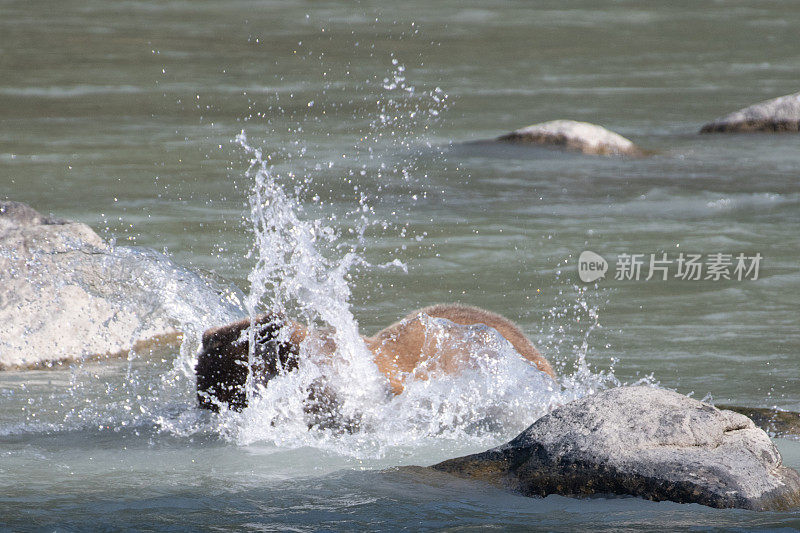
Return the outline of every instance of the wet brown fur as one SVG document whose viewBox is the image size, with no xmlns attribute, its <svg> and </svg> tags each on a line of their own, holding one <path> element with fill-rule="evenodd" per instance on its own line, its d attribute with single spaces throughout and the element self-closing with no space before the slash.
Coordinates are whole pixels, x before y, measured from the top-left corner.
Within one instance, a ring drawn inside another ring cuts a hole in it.
<svg viewBox="0 0 800 533">
<path fill-rule="evenodd" d="M 375 335 L 364 339 L 366 344 L 375 355 L 375 361 L 380 370 L 388 377 L 393 391 L 398 394 L 402 392 L 405 378 L 419 369 L 421 363 L 430 361 L 435 363 L 426 365 L 425 373 L 415 373 L 415 378 L 425 378 L 428 372 L 435 371 L 451 374 L 469 364 L 469 355 L 456 347 L 439 346 L 426 343 L 426 333 L 421 314 L 436 318 L 444 318 L 456 324 L 463 325 L 484 324 L 495 329 L 514 346 L 516 351 L 540 370 L 555 378 L 555 374 L 550 364 L 538 351 L 530 341 L 512 321 L 498 314 L 480 308 L 456 304 L 440 304 L 421 309 L 410 314 L 400 321 L 382 330 Z"/>
<path fill-rule="evenodd" d="M 364 342 L 373 353 L 379 370 L 387 377 L 392 391 L 396 394 L 402 393 L 406 378 L 426 379 L 437 373 L 454 374 L 470 364 L 470 353 L 458 346 L 443 346 L 429 342 L 421 315 L 447 319 L 458 325 L 484 324 L 495 329 L 514 346 L 516 351 L 542 371 L 555 378 L 552 367 L 514 323 L 505 317 L 480 308 L 454 304 L 440 304 L 416 311 L 371 337 L 364 337 Z M 250 324 L 249 318 L 237 322 L 208 330 L 204 333 L 202 349 L 196 366 L 198 398 L 201 407 L 216 410 L 223 403 L 236 410 L 246 406 L 245 384 L 250 370 L 248 366 L 248 342 L 246 331 Z M 276 314 L 260 315 L 256 320 L 257 330 L 255 336 L 257 342 L 256 355 L 252 373 L 257 380 L 264 383 L 282 371 L 297 369 L 299 345 L 309 334 L 308 328 Z M 334 356 L 336 348 L 331 339 L 324 339 L 322 358 Z M 278 331 L 285 327 L 291 327 L 289 341 L 277 342 Z M 310 391 L 310 397 L 318 396 L 319 392 Z"/>
</svg>

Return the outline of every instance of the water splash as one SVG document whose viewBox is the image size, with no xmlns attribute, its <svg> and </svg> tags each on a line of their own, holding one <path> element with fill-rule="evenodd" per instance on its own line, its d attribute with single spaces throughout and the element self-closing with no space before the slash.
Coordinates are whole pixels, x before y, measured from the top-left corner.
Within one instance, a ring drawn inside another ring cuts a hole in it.
<svg viewBox="0 0 800 533">
<path fill-rule="evenodd" d="M 338 258 L 327 257 L 323 252 L 325 245 L 336 243 L 336 230 L 319 220 L 303 220 L 298 215 L 298 200 L 287 193 L 271 172 L 260 150 L 249 145 L 243 131 L 237 137 L 237 141 L 252 158 L 246 174 L 255 181 L 249 200 L 251 216 L 255 226 L 255 241 L 253 253 L 257 255 L 257 263 L 249 275 L 250 291 L 244 302 L 251 318 L 255 318 L 262 300 L 267 296 L 270 310 L 286 314 L 299 315 L 308 323 L 320 322 L 330 328 L 337 351 L 336 364 L 330 369 L 360 384 L 359 388 L 351 388 L 342 398 L 345 411 L 352 404 L 358 405 L 374 400 L 382 394 L 381 379 L 369 352 L 358 333 L 358 325 L 349 307 L 350 289 L 346 276 L 356 263 L 367 264 L 355 251 L 348 251 Z M 309 362 L 313 346 L 306 345 L 300 359 Z M 318 373 L 310 372 L 307 377 L 314 379 L 321 377 Z M 251 359 L 254 344 L 251 337 Z"/>
<path fill-rule="evenodd" d="M 313 173 L 302 177 L 271 164 L 272 156 L 250 142 L 244 130 L 235 139 L 250 160 L 245 174 L 252 184 L 249 199 L 250 220 L 253 226 L 255 265 L 249 276 L 250 290 L 244 302 L 252 319 L 263 309 L 283 313 L 311 326 L 312 334 L 301 345 L 299 369 L 272 379 L 266 386 L 250 384 L 248 408 L 239 413 L 226 410 L 213 418 L 221 435 L 241 445 L 267 443 L 280 447 L 313 447 L 355 457 L 380 457 L 393 447 L 413 447 L 432 442 L 450 441 L 489 444 L 512 435 L 554 407 L 603 387 L 614 375 L 592 373 L 582 355 L 579 370 L 560 385 L 521 358 L 511 344 L 493 329 L 483 325 L 461 326 L 445 319 L 422 316 L 426 343 L 441 350 L 457 350 L 468 363 L 463 371 L 454 374 L 442 373 L 431 361 L 408 376 L 404 393 L 393 396 L 362 338 L 350 305 L 353 268 L 375 268 L 365 258 L 365 252 L 372 242 L 365 232 L 370 226 L 391 227 L 393 220 L 383 220 L 374 215 L 370 203 L 379 199 L 355 193 L 356 204 L 340 218 L 330 214 L 315 218 L 307 216 L 310 211 L 300 198 L 305 194 L 315 202 Z M 443 93 L 438 89 L 424 94 L 422 103 L 405 79 L 404 68 L 395 58 L 391 73 L 381 83 L 385 94 L 369 134 L 356 143 L 354 151 L 372 161 L 379 145 L 405 148 L 407 156 L 398 162 L 378 161 L 375 174 L 361 173 L 362 181 L 392 175 L 409 184 L 417 182 L 413 146 L 415 129 L 423 129 L 446 105 Z M 341 420 L 352 421 L 357 431 L 343 431 L 340 424 L 316 423 L 315 405 L 309 405 L 309 391 L 322 381 L 336 399 L 335 416 Z M 320 358 L 319 335 L 330 335 L 336 350 L 335 358 Z M 304 149 L 293 161 L 314 156 Z M 383 265 L 403 265 L 395 257 Z M 587 331 L 583 353 L 589 348 Z"/>
<path fill-rule="evenodd" d="M 563 330 L 552 330 L 550 339 L 571 337 L 562 327 L 589 317 L 592 324 L 576 349 L 543 350 L 551 358 L 578 360 L 575 373 L 563 372 L 558 384 L 521 358 L 507 340 L 486 325 L 460 326 L 442 318 L 421 317 L 427 345 L 458 350 L 470 364 L 456 374 L 443 373 L 431 362 L 407 377 L 403 394 L 392 394 L 359 333 L 359 326 L 351 307 L 352 289 L 360 273 L 386 268 L 406 269 L 404 264 L 390 254 L 374 265 L 365 257 L 385 237 L 401 241 L 420 237 L 409 232 L 403 209 L 413 209 L 420 190 L 425 194 L 425 177 L 418 168 L 419 146 L 427 147 L 426 134 L 448 104 L 442 90 L 418 91 L 407 83 L 403 66 L 396 59 L 382 86 L 369 128 L 353 143 L 350 168 L 341 167 L 341 182 L 351 185 L 350 206 L 333 208 L 320 197 L 323 182 L 337 165 L 316 159 L 312 150 L 294 141 L 294 154 L 262 148 L 243 131 L 235 139 L 248 160 L 245 176 L 249 181 L 248 218 L 253 237 L 248 291 L 237 302 L 221 305 L 221 294 L 202 290 L 204 282 L 166 262 L 134 276 L 146 281 L 144 304 L 167 312 L 185 333 L 179 355 L 159 350 L 132 354 L 128 360 L 109 364 L 84 364 L 73 371 L 65 394 L 41 398 L 42 405 L 56 406 L 47 422 L 26 418 L 27 427 L 67 429 L 88 427 L 103 431 L 148 431 L 192 438 L 201 434 L 244 445 L 266 444 L 284 449 L 310 447 L 356 458 L 378 457 L 431 445 L 436 448 L 492 445 L 507 439 L 556 406 L 614 383 L 613 373 L 594 372 L 585 361 L 598 323 L 597 306 L 565 290 L 551 317 Z M 194 392 L 194 365 L 199 336 L 204 328 L 228 322 L 244 313 L 253 316 L 264 310 L 280 312 L 310 326 L 312 334 L 301 346 L 300 367 L 263 385 L 249 383 L 249 407 L 241 412 L 208 413 L 197 410 Z M 309 395 L 321 382 L 335 399 L 334 418 L 351 422 L 350 431 L 333 422 Z M 415 200 L 390 211 L 393 218 L 377 217 L 375 206 L 403 194 Z M 336 348 L 335 358 L 319 358 L 321 338 L 327 334 Z M 324 98 L 315 98 L 315 106 L 324 105 Z M 31 406 L 34 414 L 48 410 Z"/>
</svg>

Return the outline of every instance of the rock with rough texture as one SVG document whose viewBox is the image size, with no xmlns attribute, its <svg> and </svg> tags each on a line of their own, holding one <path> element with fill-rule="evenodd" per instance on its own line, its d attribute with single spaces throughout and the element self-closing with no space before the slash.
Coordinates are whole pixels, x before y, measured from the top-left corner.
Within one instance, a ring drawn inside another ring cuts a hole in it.
<svg viewBox="0 0 800 533">
<path fill-rule="evenodd" d="M 697 503 L 718 508 L 783 509 L 800 506 L 800 474 L 782 464 L 781 456 L 767 435 L 743 415 L 723 410 L 676 393 L 651 387 L 637 386 L 615 388 L 566 404 L 540 419 L 509 443 L 482 453 L 443 462 L 431 468 L 464 477 L 478 479 L 532 496 L 555 494 L 577 497 L 597 494 L 631 495 L 657 501 L 667 500 L 683 503 Z"/>
<path fill-rule="evenodd" d="M 0 200 L 0 370 L 40 366 L 92 356 L 123 353 L 142 342 L 175 337 L 177 324 L 206 313 L 210 321 L 226 320 L 233 314 L 215 312 L 220 298 L 195 275 L 173 264 L 164 256 L 148 250 L 110 246 L 85 224 L 46 217 L 24 204 Z M 195 306 L 201 302 L 209 307 L 202 309 Z"/>
<path fill-rule="evenodd" d="M 704 125 L 699 133 L 737 133 L 760 132 L 778 133 L 785 132 L 795 133 L 800 132 L 800 92 L 761 102 L 724 116 Z"/>
<path fill-rule="evenodd" d="M 497 141 L 524 144 L 531 144 L 555 147 L 592 155 L 609 155 L 642 156 L 645 152 L 628 139 L 603 127 L 594 124 L 569 120 L 557 120 L 537 124 L 516 130 L 508 134 L 498 137 Z"/>
</svg>

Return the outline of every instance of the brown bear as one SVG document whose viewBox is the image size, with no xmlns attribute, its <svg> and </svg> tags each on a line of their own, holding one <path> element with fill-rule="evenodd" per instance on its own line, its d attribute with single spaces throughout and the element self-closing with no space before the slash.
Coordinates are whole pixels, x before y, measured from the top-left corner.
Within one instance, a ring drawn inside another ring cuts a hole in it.
<svg viewBox="0 0 800 533">
<path fill-rule="evenodd" d="M 248 363 L 249 342 L 247 331 L 251 322 L 247 319 L 205 331 L 196 369 L 199 407 L 215 410 L 222 404 L 237 411 L 247 406 L 245 387 L 248 377 L 262 384 L 281 372 L 287 372 L 298 368 L 299 344 L 310 335 L 309 329 L 278 314 L 266 314 L 256 318 L 256 329 L 253 334 L 256 341 L 255 358 L 251 369 Z M 471 365 L 470 354 L 460 343 L 445 346 L 427 341 L 425 317 L 442 318 L 463 326 L 483 324 L 494 329 L 510 342 L 517 352 L 541 371 L 556 379 L 552 367 L 514 323 L 507 318 L 480 308 L 455 304 L 430 306 L 416 311 L 371 337 L 362 337 L 373 356 L 378 369 L 387 377 L 392 393 L 402 394 L 406 378 L 425 379 L 437 373 L 452 374 Z M 316 334 L 322 358 L 335 357 L 336 348 L 328 332 L 324 331 Z M 324 384 L 316 384 L 315 388 L 309 391 L 309 400 L 333 402 Z M 288 340 L 278 341 L 278 334 L 284 328 L 288 328 Z"/>
<path fill-rule="evenodd" d="M 502 316 L 480 308 L 456 304 L 441 304 L 424 308 L 414 312 L 371 337 L 363 338 L 367 346 L 373 353 L 378 368 L 388 379 L 393 392 L 397 394 L 403 392 L 405 379 L 412 375 L 417 378 L 425 378 L 428 373 L 437 371 L 447 374 L 452 374 L 469 365 L 469 353 L 464 353 L 462 346 L 443 346 L 426 342 L 426 326 L 423 319 L 424 315 L 434 318 L 443 318 L 462 326 L 482 324 L 493 328 L 512 344 L 516 351 L 540 370 L 555 378 L 551 365 L 538 351 L 531 342 L 512 321 Z M 424 373 L 418 371 L 422 363 L 426 363 Z"/>
</svg>

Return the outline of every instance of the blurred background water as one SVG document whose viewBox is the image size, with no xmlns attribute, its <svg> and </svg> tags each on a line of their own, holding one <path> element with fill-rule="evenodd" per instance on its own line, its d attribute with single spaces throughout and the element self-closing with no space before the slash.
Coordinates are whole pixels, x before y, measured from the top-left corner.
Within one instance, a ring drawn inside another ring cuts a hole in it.
<svg viewBox="0 0 800 533">
<path fill-rule="evenodd" d="M 271 170 L 287 187 L 296 184 L 297 209 L 309 220 L 323 220 L 336 230 L 335 246 L 350 247 L 372 265 L 403 261 L 403 268 L 355 268 L 348 277 L 351 309 L 363 332 L 372 333 L 418 307 L 452 301 L 485 307 L 514 319 L 563 374 L 572 372 L 584 356 L 593 369 L 629 383 L 648 376 L 665 387 L 726 403 L 800 410 L 800 348 L 796 296 L 800 290 L 800 201 L 798 136 L 696 134 L 703 122 L 757 101 L 797 91 L 800 51 L 796 44 L 800 7 L 792 1 L 648 2 L 260 2 L 97 2 L 0 3 L 0 196 L 27 203 L 39 210 L 88 223 L 106 239 L 167 252 L 176 262 L 248 291 L 254 235 L 247 211 L 249 154 L 234 140 L 241 131 L 268 156 Z M 537 501 L 409 471 L 380 470 L 402 464 L 425 464 L 486 447 L 488 441 L 427 440 L 417 446 L 391 446 L 374 457 L 303 447 L 229 442 L 191 411 L 191 381 L 182 376 L 169 406 L 128 400 L 163 388 L 174 376 L 175 353 L 168 350 L 137 360 L 58 371 L 29 371 L 0 375 L 0 522 L 15 528 L 202 527 L 272 529 L 522 526 L 645 529 L 671 524 L 676 528 L 800 526 L 798 514 L 724 511 L 627 499 L 578 501 L 552 497 Z M 578 281 L 576 259 L 587 248 L 611 260 L 621 253 L 761 253 L 758 281 L 615 281 L 612 275 L 594 285 Z M 590 157 L 522 147 L 464 143 L 558 117 L 594 122 L 623 134 L 657 155 L 637 160 Z M 800 466 L 798 443 L 781 441 L 788 463 Z M 181 431 L 165 431 L 158 418 L 181 419 Z M 145 418 L 124 418 L 124 406 L 139 409 Z"/>
</svg>

